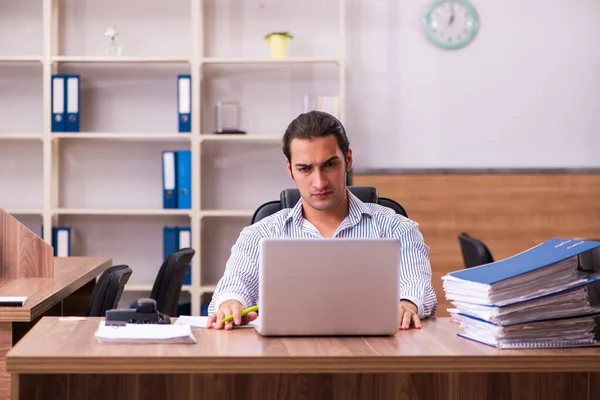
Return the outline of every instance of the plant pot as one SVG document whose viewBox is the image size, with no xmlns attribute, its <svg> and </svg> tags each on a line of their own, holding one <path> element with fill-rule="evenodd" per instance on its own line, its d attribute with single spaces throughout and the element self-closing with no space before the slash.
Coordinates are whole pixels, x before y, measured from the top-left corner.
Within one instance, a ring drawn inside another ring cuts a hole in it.
<svg viewBox="0 0 600 400">
<path fill-rule="evenodd" d="M 287 54 L 288 45 L 288 41 L 292 37 L 286 33 L 274 33 L 267 35 L 266 39 L 269 41 L 270 53 L 270 57 L 276 59 L 285 58 Z"/>
</svg>

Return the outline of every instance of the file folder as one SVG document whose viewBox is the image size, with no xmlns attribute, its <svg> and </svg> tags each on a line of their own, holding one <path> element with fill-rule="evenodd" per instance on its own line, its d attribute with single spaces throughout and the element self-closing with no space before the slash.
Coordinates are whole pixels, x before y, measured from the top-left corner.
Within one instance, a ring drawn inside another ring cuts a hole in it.
<svg viewBox="0 0 600 400">
<path fill-rule="evenodd" d="M 177 227 L 172 227 L 168 226 L 163 228 L 163 260 L 165 260 L 169 255 L 174 253 L 179 250 L 179 235 Z"/>
<path fill-rule="evenodd" d="M 191 150 L 182 150 L 177 152 L 177 166 L 176 170 L 177 174 L 177 181 L 176 185 L 177 189 L 177 201 L 179 209 L 191 209 Z"/>
<path fill-rule="evenodd" d="M 66 81 L 66 131 L 71 132 L 80 132 L 80 75 L 65 75 Z"/>
<path fill-rule="evenodd" d="M 178 75 L 178 126 L 179 132 L 191 132 L 191 75 Z"/>
<path fill-rule="evenodd" d="M 600 242 L 570 239 L 557 238 L 545 242 L 516 255 L 508 258 L 491 263 L 450 273 L 442 277 L 447 299 L 451 301 L 463 301 L 469 303 L 484 305 L 502 306 L 540 297 L 597 280 L 597 274 L 582 271 L 579 267 L 579 255 L 600 247 Z"/>
<path fill-rule="evenodd" d="M 71 227 L 52 227 L 52 240 L 54 251 L 54 257 L 69 257 L 71 253 Z"/>
<path fill-rule="evenodd" d="M 191 231 L 190 227 L 182 227 L 178 228 L 178 232 L 179 244 L 178 249 L 180 250 L 186 248 L 191 248 Z M 188 267 L 188 270 L 184 278 L 183 285 L 191 285 L 191 262 Z"/>
<path fill-rule="evenodd" d="M 164 151 L 162 154 L 162 166 L 163 170 L 162 174 L 163 194 L 163 209 L 176 209 L 178 204 L 177 199 L 177 193 L 176 182 L 177 176 L 176 172 L 177 158 L 177 153 L 174 151 Z"/>
<path fill-rule="evenodd" d="M 66 118 L 65 114 L 66 100 L 65 86 L 66 88 L 65 77 L 62 75 L 52 75 L 51 83 L 51 97 L 52 119 L 51 128 L 53 132 L 62 132 L 66 131 Z"/>
</svg>

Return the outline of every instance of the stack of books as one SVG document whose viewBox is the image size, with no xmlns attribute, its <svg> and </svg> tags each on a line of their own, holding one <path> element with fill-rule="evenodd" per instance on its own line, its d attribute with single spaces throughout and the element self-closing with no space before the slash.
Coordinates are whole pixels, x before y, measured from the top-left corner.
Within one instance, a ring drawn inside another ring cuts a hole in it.
<svg viewBox="0 0 600 400">
<path fill-rule="evenodd" d="M 443 277 L 443 287 L 446 297 L 454 307 L 449 310 L 452 319 L 460 324 L 463 331 L 459 336 L 500 348 L 523 348 L 588 346 L 600 344 L 600 257 L 590 255 L 600 255 L 600 242 L 563 239 L 550 240 L 509 258 L 480 266 L 450 273 Z"/>
</svg>

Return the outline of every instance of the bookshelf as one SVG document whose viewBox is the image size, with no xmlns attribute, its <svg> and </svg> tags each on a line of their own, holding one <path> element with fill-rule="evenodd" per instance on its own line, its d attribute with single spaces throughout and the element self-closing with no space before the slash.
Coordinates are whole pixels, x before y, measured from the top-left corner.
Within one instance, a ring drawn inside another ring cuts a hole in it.
<svg viewBox="0 0 600 400">
<path fill-rule="evenodd" d="M 71 226 L 71 255 L 103 255 L 112 257 L 115 264 L 127 264 L 134 270 L 120 307 L 149 293 L 162 260 L 163 226 L 189 226 L 196 255 L 192 264 L 192 283 L 183 287 L 182 300 L 190 300 L 192 314 L 199 315 L 202 296 L 213 292 L 237 236 L 261 203 L 278 198 L 281 189 L 293 186 L 285 170 L 280 139 L 288 123 L 301 112 L 303 95 L 337 95 L 340 99 L 340 119 L 344 120 L 345 72 L 345 0 L 290 2 L 275 0 L 178 0 L 170 2 L 155 0 L 108 1 L 48 0 L 5 1 L 0 21 L 0 205 L 52 245 L 51 226 Z M 192 156 L 192 207 L 188 210 L 162 208 L 161 151 L 190 149 Z M 80 132 L 53 132 L 51 125 L 51 75 L 60 73 L 81 75 Z M 215 106 L 220 100 L 233 100 L 242 103 L 241 127 L 247 134 L 215 134 Z M 191 74 L 191 133 L 177 132 L 177 74 Z M 286 29 L 294 34 L 287 59 L 270 59 L 265 33 Z M 115 24 L 122 49 L 120 56 L 104 55 L 104 30 Z"/>
</svg>

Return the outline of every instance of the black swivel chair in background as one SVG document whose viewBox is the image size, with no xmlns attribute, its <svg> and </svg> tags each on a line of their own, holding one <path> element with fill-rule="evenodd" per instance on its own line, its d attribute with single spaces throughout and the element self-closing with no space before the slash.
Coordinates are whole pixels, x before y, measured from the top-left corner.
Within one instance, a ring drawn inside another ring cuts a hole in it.
<svg viewBox="0 0 600 400">
<path fill-rule="evenodd" d="M 285 189 L 280 194 L 280 199 L 267 202 L 260 206 L 253 214 L 251 222 L 252 224 L 285 208 L 293 208 L 300 199 L 300 194 L 298 189 Z M 349 190 L 362 201 L 366 203 L 374 203 L 391 208 L 398 214 L 408 217 L 406 210 L 397 202 L 391 199 L 378 196 L 378 192 L 375 187 L 367 186 L 348 186 Z"/>
<path fill-rule="evenodd" d="M 485 243 L 478 239 L 472 237 L 463 232 L 458 235 L 458 237 L 465 268 L 469 268 L 494 262 L 494 258 Z"/>
<path fill-rule="evenodd" d="M 175 316 L 179 302 L 184 279 L 195 252 L 196 251 L 190 248 L 185 248 L 171 254 L 165 259 L 159 270 L 154 282 L 150 297 L 156 301 L 157 311 L 170 316 Z"/>
<path fill-rule="evenodd" d="M 88 307 L 86 315 L 92 317 L 105 317 L 107 310 L 116 309 L 122 295 L 125 286 L 132 274 L 132 270 L 126 265 L 117 265 L 109 268 L 102 273 L 94 287 Z"/>
</svg>

